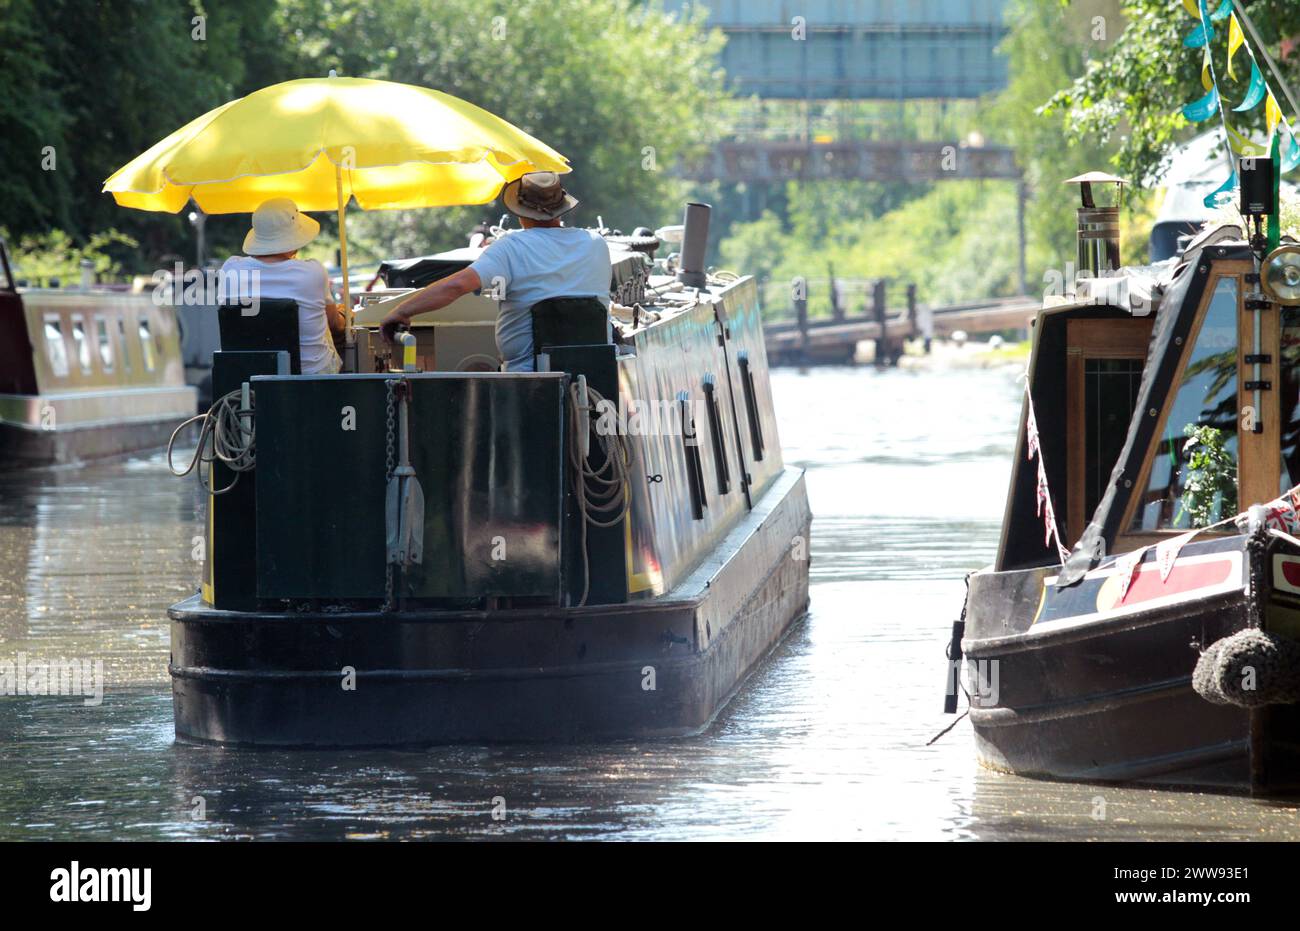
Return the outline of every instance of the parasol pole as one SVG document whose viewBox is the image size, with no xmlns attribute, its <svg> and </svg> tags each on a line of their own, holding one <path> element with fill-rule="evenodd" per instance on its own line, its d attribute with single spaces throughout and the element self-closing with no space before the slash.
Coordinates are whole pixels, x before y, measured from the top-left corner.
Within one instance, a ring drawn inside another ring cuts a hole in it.
<svg viewBox="0 0 1300 931">
<path fill-rule="evenodd" d="M 340 256 L 340 261 L 342 272 L 342 292 L 346 329 L 346 345 L 353 345 L 355 337 L 352 327 L 352 315 L 345 220 L 345 204 L 342 181 L 342 167 L 336 164 L 336 190 Z"/>
</svg>

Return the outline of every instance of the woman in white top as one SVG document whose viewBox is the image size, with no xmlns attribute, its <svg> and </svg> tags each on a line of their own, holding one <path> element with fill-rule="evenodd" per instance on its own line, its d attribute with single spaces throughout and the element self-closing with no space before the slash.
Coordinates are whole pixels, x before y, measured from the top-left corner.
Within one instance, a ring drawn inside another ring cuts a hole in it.
<svg viewBox="0 0 1300 931">
<path fill-rule="evenodd" d="M 327 272 L 319 261 L 296 259 L 297 252 L 315 238 L 320 228 L 317 222 L 299 211 L 293 201 L 287 198 L 275 198 L 262 203 L 252 215 L 252 227 L 244 241 L 244 256 L 231 256 L 221 268 L 226 300 L 245 298 L 294 300 L 298 305 L 301 373 L 306 374 L 334 374 L 342 367 L 329 332 L 342 333 L 346 325 L 343 306 L 335 302 Z"/>
</svg>

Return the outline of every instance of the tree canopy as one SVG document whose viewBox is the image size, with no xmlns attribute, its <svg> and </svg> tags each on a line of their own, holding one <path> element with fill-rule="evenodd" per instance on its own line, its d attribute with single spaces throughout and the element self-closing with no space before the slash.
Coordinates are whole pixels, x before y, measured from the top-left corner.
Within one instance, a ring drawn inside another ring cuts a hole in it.
<svg viewBox="0 0 1300 931">
<path fill-rule="evenodd" d="M 1122 11 L 1128 25 L 1118 40 L 1103 54 L 1090 60 L 1084 72 L 1050 99 L 1045 112 L 1064 118 L 1062 124 L 1072 139 L 1089 144 L 1115 144 L 1118 149 L 1115 162 L 1120 171 L 1138 183 L 1153 182 L 1168 148 L 1199 130 L 1182 116 L 1181 107 L 1204 94 L 1201 83 L 1202 55 L 1199 49 L 1184 47 L 1184 39 L 1200 22 L 1172 0 L 1123 0 Z M 1225 20 L 1210 23 L 1216 34 L 1210 45 L 1216 74 L 1234 130 L 1244 133 L 1264 127 L 1264 106 L 1243 112 L 1232 112 L 1233 105 L 1244 98 L 1251 71 L 1246 51 L 1236 53 L 1235 79 L 1227 75 L 1228 26 Z M 1276 59 L 1282 40 L 1300 33 L 1300 5 L 1293 0 L 1244 0 L 1240 4 L 1253 21 Z M 1291 84 L 1300 80 L 1300 55 L 1292 54 L 1277 62 Z M 1231 0 L 1208 0 L 1206 7 L 1212 13 Z M 1263 59 L 1259 63 L 1270 85 L 1277 86 Z M 1278 90 L 1278 100 L 1293 122 L 1296 118 Z M 1219 130 L 1218 114 L 1205 126 Z"/>
<path fill-rule="evenodd" d="M 572 185 L 586 207 L 581 222 L 626 226 L 667 220 L 679 189 L 668 172 L 676 160 L 694 153 L 711 139 L 708 105 L 724 96 L 723 77 L 716 60 L 722 37 L 703 28 L 701 14 L 668 14 L 660 3 L 629 0 L 386 0 L 228 0 L 208 8 L 196 0 L 135 0 L 127 4 L 91 0 L 0 0 L 0 157 L 8 170 L 0 178 L 0 223 L 16 236 L 62 229 L 82 243 L 98 232 L 117 228 L 140 243 L 140 272 L 170 253 L 191 254 L 192 231 L 183 218 L 125 210 L 99 191 L 105 177 L 171 131 L 219 104 L 275 82 L 330 72 L 437 87 L 490 110 L 542 139 L 572 160 Z M 373 242 L 375 257 L 445 248 L 452 229 L 458 240 L 480 211 L 430 211 L 365 214 L 355 211 L 359 252 Z M 236 248 L 248 221 L 242 216 L 209 220 L 208 239 L 216 250 Z"/>
</svg>

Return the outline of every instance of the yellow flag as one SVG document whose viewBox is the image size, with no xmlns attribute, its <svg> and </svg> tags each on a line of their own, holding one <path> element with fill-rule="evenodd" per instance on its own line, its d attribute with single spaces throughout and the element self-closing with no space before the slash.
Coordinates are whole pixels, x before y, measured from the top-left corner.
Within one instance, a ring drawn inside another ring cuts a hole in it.
<svg viewBox="0 0 1300 931">
<path fill-rule="evenodd" d="M 1200 13 L 1197 0 L 1182 0 L 1184 6 L 1188 13 L 1194 17 L 1200 19 Z"/>
<path fill-rule="evenodd" d="M 1234 12 L 1230 17 L 1228 59 L 1228 76 L 1235 79 L 1234 66 L 1234 57 L 1236 53 L 1245 42 L 1244 34 Z"/>
<path fill-rule="evenodd" d="M 1261 157 L 1266 154 L 1265 147 L 1256 143 L 1230 127 L 1227 127 L 1227 131 L 1233 151 L 1240 156 L 1254 156 Z"/>
<path fill-rule="evenodd" d="M 1270 91 L 1267 98 L 1266 109 L 1266 120 L 1268 131 L 1271 136 L 1281 119 L 1282 115 L 1279 107 L 1271 91 Z"/>
<path fill-rule="evenodd" d="M 1203 86 L 1206 91 L 1212 90 L 1214 86 L 1211 65 L 1211 58 L 1209 45 L 1207 42 L 1203 59 L 1203 64 L 1201 77 Z"/>
</svg>

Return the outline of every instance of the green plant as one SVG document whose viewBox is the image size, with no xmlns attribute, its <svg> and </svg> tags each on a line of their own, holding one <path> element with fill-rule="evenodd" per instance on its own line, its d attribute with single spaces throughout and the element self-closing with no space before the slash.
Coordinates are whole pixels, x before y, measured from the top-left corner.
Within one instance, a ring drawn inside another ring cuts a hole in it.
<svg viewBox="0 0 1300 931">
<path fill-rule="evenodd" d="M 1182 493 L 1179 513 L 1175 520 L 1175 525 L 1186 513 L 1193 528 L 1207 527 L 1227 515 L 1235 514 L 1237 507 L 1237 480 L 1235 456 L 1227 447 L 1227 437 L 1222 430 L 1207 425 L 1189 424 L 1184 429 L 1184 435 L 1188 438 L 1183 448 L 1187 471 Z"/>
</svg>

